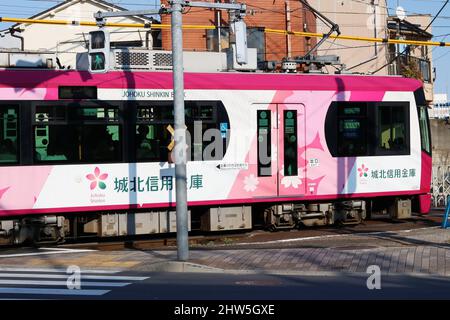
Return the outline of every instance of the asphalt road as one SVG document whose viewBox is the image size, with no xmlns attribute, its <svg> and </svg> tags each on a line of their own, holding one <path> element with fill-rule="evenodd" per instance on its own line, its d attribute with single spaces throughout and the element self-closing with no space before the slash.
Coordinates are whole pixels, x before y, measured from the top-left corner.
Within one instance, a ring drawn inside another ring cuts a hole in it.
<svg viewBox="0 0 450 320">
<path fill-rule="evenodd" d="M 450 279 L 445 277 L 404 275 L 381 275 L 381 289 L 368 290 L 367 285 L 368 274 L 302 275 L 244 274 L 182 273 L 122 273 L 111 275 L 83 275 L 80 290 L 75 289 L 69 290 L 65 284 L 65 278 L 55 273 L 45 275 L 39 271 L 38 276 L 44 277 L 44 280 L 29 279 L 30 275 L 23 277 L 3 273 L 0 281 L 10 281 L 10 283 L 3 282 L 0 287 L 0 299 L 108 299 L 171 300 L 191 301 L 244 300 L 266 301 L 326 299 L 358 299 L 450 299 Z M 57 279 L 62 279 L 60 284 Z"/>
<path fill-rule="evenodd" d="M 166 273 L 149 275 L 149 279 L 129 286 L 119 290 L 114 290 L 102 298 L 108 299 L 115 298 L 124 299 L 197 300 L 272 300 L 332 299 L 450 299 L 450 279 L 441 277 L 396 275 L 397 276 L 381 276 L 381 289 L 368 290 L 366 283 L 369 275 L 304 276 L 288 275 L 240 275 L 218 274 L 170 274 Z"/>
</svg>

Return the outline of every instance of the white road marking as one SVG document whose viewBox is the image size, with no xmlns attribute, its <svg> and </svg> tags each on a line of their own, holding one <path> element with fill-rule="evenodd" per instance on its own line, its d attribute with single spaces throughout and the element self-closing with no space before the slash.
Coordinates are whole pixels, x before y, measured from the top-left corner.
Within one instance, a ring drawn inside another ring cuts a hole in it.
<svg viewBox="0 0 450 320">
<path fill-rule="evenodd" d="M 84 289 L 78 290 L 74 289 L 74 290 L 67 289 L 33 288 L 6 287 L 0 287 L 0 294 L 23 294 L 46 295 L 65 295 L 88 296 L 101 296 L 111 291 L 109 290 L 96 290 Z"/>
<path fill-rule="evenodd" d="M 0 285 L 24 285 L 28 286 L 32 285 L 43 286 L 62 286 L 67 287 L 67 281 L 49 281 L 27 280 L 4 280 L 0 279 Z M 81 287 L 122 287 L 132 284 L 128 282 L 101 282 L 85 281 L 80 283 Z"/>
<path fill-rule="evenodd" d="M 0 278 L 32 278 L 55 279 L 64 279 L 68 278 L 68 275 L 60 274 L 45 274 L 23 273 L 0 273 Z M 115 280 L 136 281 L 140 281 L 148 279 L 150 277 L 145 277 L 123 276 L 113 276 L 91 275 L 85 275 L 81 274 L 81 279 L 100 280 Z"/>
<path fill-rule="evenodd" d="M 81 282 L 80 285 L 82 289 L 69 289 L 66 281 L 70 279 L 70 275 L 65 274 L 65 269 L 61 268 L 22 268 L 0 267 L 0 301 L 3 297 L 7 299 L 13 298 L 17 295 L 35 295 L 40 299 L 50 298 L 52 296 L 100 296 L 112 291 L 110 290 L 101 290 L 101 288 L 116 288 L 125 287 L 131 285 L 133 281 L 140 281 L 148 279 L 149 277 L 111 275 L 109 274 L 120 272 L 116 270 L 88 270 L 91 274 L 86 274 L 82 272 L 80 277 Z M 94 281 L 85 281 L 90 279 Z M 121 280 L 129 280 L 127 281 L 119 281 Z"/>
<path fill-rule="evenodd" d="M 96 251 L 98 250 L 91 249 L 76 249 L 64 248 L 50 247 L 48 248 L 40 247 L 39 250 L 57 251 L 64 252 L 72 252 L 76 253 L 80 251 L 81 250 L 84 252 L 89 251 Z"/>
<path fill-rule="evenodd" d="M 0 258 L 23 257 L 30 256 L 32 256 L 49 255 L 54 254 L 61 254 L 74 253 L 78 253 L 91 252 L 96 250 L 86 249 L 76 249 L 78 250 L 64 251 L 59 251 L 61 250 L 55 251 L 36 252 L 30 253 L 14 254 L 0 255 Z"/>
<path fill-rule="evenodd" d="M 0 272 L 4 271 L 21 272 L 37 272 L 56 273 L 65 273 L 67 272 L 67 268 L 24 268 L 4 267 L 0 267 Z M 121 270 L 103 270 L 85 269 L 81 269 L 81 273 L 84 274 L 113 274 L 123 271 Z"/>
</svg>

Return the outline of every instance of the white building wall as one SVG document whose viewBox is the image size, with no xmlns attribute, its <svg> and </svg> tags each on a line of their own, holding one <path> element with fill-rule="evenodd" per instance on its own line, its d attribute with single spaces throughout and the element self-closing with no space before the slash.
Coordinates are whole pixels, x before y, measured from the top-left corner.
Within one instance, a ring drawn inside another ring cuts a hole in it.
<svg viewBox="0 0 450 320">
<path fill-rule="evenodd" d="M 369 4 L 370 0 L 366 3 L 350 0 L 309 0 L 310 4 L 332 21 L 338 24 L 343 35 L 370 37 L 385 38 L 387 33 L 386 27 L 386 23 L 388 15 L 386 0 L 374 0 L 375 5 Z M 376 44 L 358 41 L 338 40 L 329 40 L 319 48 L 318 55 L 336 55 L 340 56 L 342 62 L 353 72 L 365 73 L 374 71 L 386 64 L 387 62 L 386 52 L 387 48 L 385 44 Z M 330 29 L 319 19 L 317 19 L 317 32 L 322 33 L 327 33 Z M 376 75 L 386 75 L 388 72 L 387 68 L 383 68 Z M 362 63 L 362 66 L 352 68 Z M 333 73 L 333 67 L 328 70 Z"/>
<path fill-rule="evenodd" d="M 95 27 L 73 26 L 34 24 L 22 25 L 20 27 L 26 29 L 20 34 L 24 37 L 25 45 L 25 50 L 45 50 L 56 51 L 60 60 L 63 65 L 75 67 L 75 62 L 76 52 L 86 52 L 85 41 L 88 41 L 88 32 L 99 28 Z M 106 11 L 106 8 L 87 2 L 81 1 L 56 12 L 44 19 L 76 21 L 90 21 L 94 22 L 93 13 L 100 11 Z M 143 40 L 145 44 L 146 32 L 150 29 L 126 28 L 107 28 L 111 33 L 111 41 L 122 41 Z M 107 22 L 132 23 L 136 23 L 135 20 L 128 18 L 109 18 Z M 150 35 L 150 47 L 152 45 Z"/>
</svg>

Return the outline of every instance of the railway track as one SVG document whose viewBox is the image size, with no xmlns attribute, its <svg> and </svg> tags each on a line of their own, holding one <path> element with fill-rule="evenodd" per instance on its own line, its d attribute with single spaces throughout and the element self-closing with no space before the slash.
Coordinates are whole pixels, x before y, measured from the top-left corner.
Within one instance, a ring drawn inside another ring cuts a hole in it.
<svg viewBox="0 0 450 320">
<path fill-rule="evenodd" d="M 365 221 L 359 225 L 347 226 L 330 226 L 324 227 L 296 229 L 287 231 L 269 232 L 262 230 L 256 230 L 240 233 L 233 232 L 233 233 L 226 232 L 218 234 L 206 235 L 191 234 L 189 238 L 190 246 L 201 249 L 215 248 L 219 247 L 224 248 L 247 247 L 261 247 L 261 243 L 300 239 L 338 235 L 354 234 L 354 235 L 424 228 L 431 227 L 436 227 L 441 224 L 442 216 L 442 210 L 434 210 L 429 216 L 414 216 L 410 219 L 404 220 L 376 219 Z M 57 247 L 65 248 L 92 249 L 106 251 L 133 249 L 135 250 L 170 249 L 176 248 L 176 235 L 172 234 L 162 238 L 145 239 L 141 238 L 113 239 L 102 239 L 100 242 L 95 239 L 83 239 L 83 243 L 74 243 L 70 241 Z M 310 245 L 310 242 L 305 242 L 305 245 Z"/>
</svg>

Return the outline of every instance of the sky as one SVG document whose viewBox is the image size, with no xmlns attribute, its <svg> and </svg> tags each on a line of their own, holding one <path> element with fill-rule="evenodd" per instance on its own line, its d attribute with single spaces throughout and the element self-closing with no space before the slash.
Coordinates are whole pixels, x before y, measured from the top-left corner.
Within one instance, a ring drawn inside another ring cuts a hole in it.
<svg viewBox="0 0 450 320">
<path fill-rule="evenodd" d="M 56 4 L 63 1 L 59 0 L 45 1 L 47 0 L 0 0 L 0 16 L 27 18 Z M 436 72 L 435 93 L 446 93 L 450 96 L 450 63 L 448 63 L 450 56 L 450 47 L 438 48 L 433 48 L 433 61 Z M 407 15 L 416 14 L 430 14 L 434 17 L 445 2 L 445 0 L 388 0 L 388 6 L 390 10 L 390 14 L 395 14 L 395 10 L 399 4 L 405 9 Z M 450 1 L 432 25 L 432 32 L 435 37 L 433 41 L 446 41 L 450 42 Z M 154 9 L 159 6 L 159 0 L 109 0 L 109 2 L 122 6 L 131 10 Z M 0 29 L 8 28 L 9 24 L 0 23 Z M 358 1 L 369 2 L 368 0 L 356 0 Z"/>
</svg>

